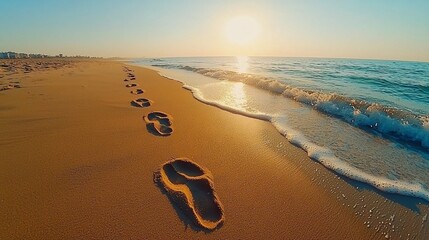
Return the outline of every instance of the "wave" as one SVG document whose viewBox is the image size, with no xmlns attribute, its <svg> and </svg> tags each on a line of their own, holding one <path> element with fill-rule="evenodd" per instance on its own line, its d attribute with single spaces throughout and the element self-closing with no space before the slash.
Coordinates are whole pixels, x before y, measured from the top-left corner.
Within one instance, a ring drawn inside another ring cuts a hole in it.
<svg viewBox="0 0 429 240">
<path fill-rule="evenodd" d="M 184 82 L 170 77 L 160 72 L 161 75 L 172 80 L 182 82 L 185 89 L 190 90 L 195 98 L 203 103 L 217 107 L 230 112 L 253 118 L 264 120 L 272 123 L 277 130 L 291 143 L 307 152 L 307 155 L 312 159 L 341 175 L 349 178 L 355 180 L 369 184 L 378 189 L 385 192 L 420 198 L 429 201 L 429 191 L 422 183 L 416 182 L 409 182 L 398 180 L 394 180 L 383 177 L 372 175 L 345 162 L 336 157 L 331 150 L 317 145 L 308 140 L 305 136 L 286 125 L 282 120 L 282 116 L 258 112 L 250 112 L 222 104 L 218 102 L 205 99 L 202 93 L 198 88 L 188 85 Z"/>
<path fill-rule="evenodd" d="M 168 68 L 176 68 L 195 72 L 214 79 L 242 82 L 273 93 L 278 94 L 308 105 L 321 112 L 339 118 L 348 123 L 363 129 L 374 131 L 388 137 L 415 144 L 429 152 L 429 116 L 415 114 L 409 111 L 386 106 L 378 103 L 373 103 L 362 100 L 354 99 L 333 93 L 326 93 L 302 89 L 290 86 L 273 78 L 258 76 L 259 75 L 238 73 L 233 71 L 205 68 L 198 68 L 187 66 L 171 64 L 157 64 L 152 66 Z"/>
</svg>

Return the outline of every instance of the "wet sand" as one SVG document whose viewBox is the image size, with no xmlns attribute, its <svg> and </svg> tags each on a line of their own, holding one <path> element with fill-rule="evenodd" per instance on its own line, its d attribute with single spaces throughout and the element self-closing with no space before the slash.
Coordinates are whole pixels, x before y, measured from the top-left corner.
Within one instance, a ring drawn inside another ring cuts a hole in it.
<svg viewBox="0 0 429 240">
<path fill-rule="evenodd" d="M 18 81 L 21 87 L 0 91 L 0 239 L 125 239 L 192 239 L 199 238 L 222 239 L 351 239 L 407 238 L 407 234 L 418 239 L 428 236 L 427 223 L 423 220 L 428 206 L 419 200 L 384 195 L 364 185 L 341 178 L 307 157 L 306 153 L 289 143 L 269 123 L 230 113 L 194 100 L 190 92 L 182 88 L 182 84 L 160 76 L 155 71 L 128 65 L 129 71 L 124 71 L 124 64 L 120 62 L 94 60 L 78 61 L 50 70 L 12 73 L 2 70 L 0 84 L 7 85 Z M 154 181 L 153 174 L 166 162 L 179 157 L 187 158 L 208 169 L 213 176 L 213 185 L 224 208 L 224 222 L 220 227 L 212 231 L 199 228 Z M 144 117 L 155 111 L 166 113 L 172 119 L 154 119 L 145 121 Z M 389 220 L 393 214 L 393 232 Z M 151 128 L 148 121 L 157 121 Z"/>
</svg>

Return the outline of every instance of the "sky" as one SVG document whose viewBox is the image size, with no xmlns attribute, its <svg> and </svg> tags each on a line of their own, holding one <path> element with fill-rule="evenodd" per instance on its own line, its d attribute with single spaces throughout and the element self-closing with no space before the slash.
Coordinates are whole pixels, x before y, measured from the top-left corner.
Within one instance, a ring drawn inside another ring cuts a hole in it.
<svg viewBox="0 0 429 240">
<path fill-rule="evenodd" d="M 173 57 L 196 56 L 264 56 L 384 59 L 429 61 L 429 0 L 423 0 L 274 0 L 257 1 L 247 0 L 219 0 L 215 1 L 195 0 L 160 0 L 154 1 L 122 0 L 0 0 L 0 51 L 11 51 L 33 53 L 98 56 L 99 57 Z M 252 35 L 252 39 L 244 43 L 235 41 L 228 35 L 227 30 L 240 34 L 241 27 L 230 28 L 232 20 L 240 16 L 246 16 L 256 23 L 257 33 Z"/>
</svg>

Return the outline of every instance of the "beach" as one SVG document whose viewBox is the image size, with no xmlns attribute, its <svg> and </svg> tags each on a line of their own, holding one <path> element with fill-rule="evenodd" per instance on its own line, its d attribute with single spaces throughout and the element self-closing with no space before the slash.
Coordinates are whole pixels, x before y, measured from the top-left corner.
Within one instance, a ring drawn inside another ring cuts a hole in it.
<svg viewBox="0 0 429 240">
<path fill-rule="evenodd" d="M 0 82 L 6 90 L 0 92 L 0 239 L 266 239 L 422 239 L 429 234 L 427 222 L 428 205 L 422 199 L 383 193 L 370 186 L 340 176 L 308 157 L 306 152 L 290 143 L 269 122 L 236 114 L 200 102 L 179 82 L 161 76 L 155 71 L 118 61 L 100 60 L 55 60 L 40 60 L 42 65 L 56 66 L 38 70 L 36 61 L 28 60 L 33 70 L 11 71 L 2 67 Z M 195 225 L 189 216 L 183 213 L 154 180 L 154 174 L 164 163 L 177 158 L 187 158 L 211 172 L 214 189 L 223 207 L 225 220 L 215 230 L 207 230 Z M 165 136 L 150 130 L 144 117 L 155 111 L 168 114 L 172 130 Z M 132 101 L 143 97 L 150 101 L 150 106 L 140 106 Z M 50 65 L 43 61 L 51 61 L 56 64 Z M 136 79 L 130 80 L 128 72 Z"/>
</svg>

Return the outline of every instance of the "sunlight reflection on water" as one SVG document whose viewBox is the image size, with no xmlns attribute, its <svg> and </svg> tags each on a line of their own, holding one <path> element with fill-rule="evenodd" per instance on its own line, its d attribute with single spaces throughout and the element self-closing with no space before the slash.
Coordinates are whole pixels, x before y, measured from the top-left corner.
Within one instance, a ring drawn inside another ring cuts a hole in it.
<svg viewBox="0 0 429 240">
<path fill-rule="evenodd" d="M 249 58 L 246 56 L 238 56 L 236 57 L 237 65 L 237 69 L 238 73 L 247 73 L 249 66 L 248 62 Z"/>
<path fill-rule="evenodd" d="M 221 101 L 225 103 L 235 107 L 242 110 L 247 110 L 248 106 L 246 92 L 245 94 L 244 84 L 242 83 L 235 83 L 225 82 L 221 84 L 223 89 L 221 95 L 223 96 Z"/>
</svg>

